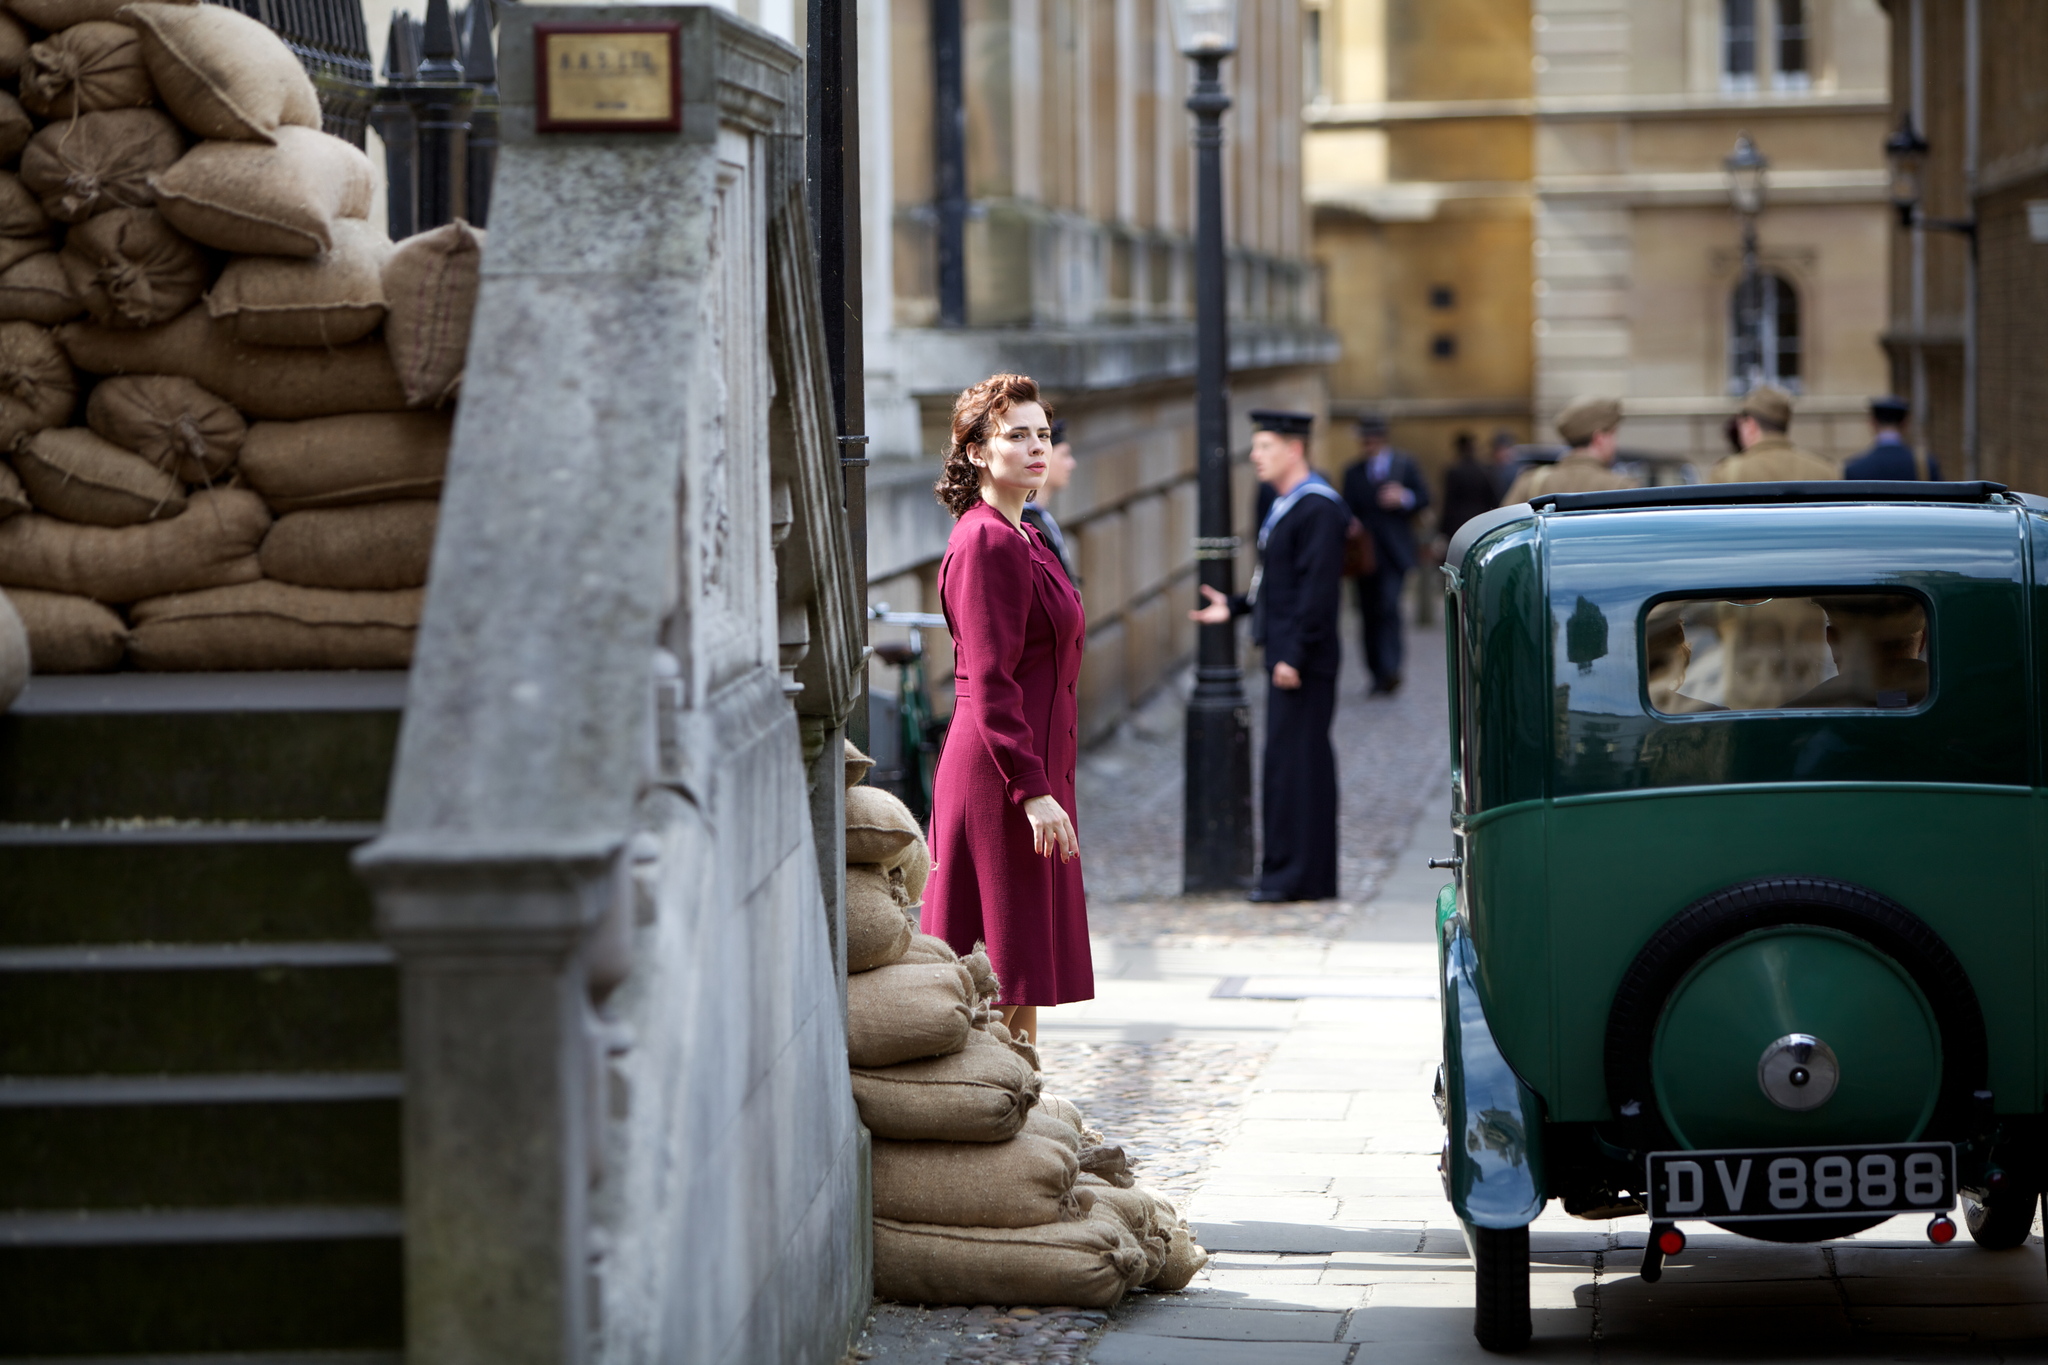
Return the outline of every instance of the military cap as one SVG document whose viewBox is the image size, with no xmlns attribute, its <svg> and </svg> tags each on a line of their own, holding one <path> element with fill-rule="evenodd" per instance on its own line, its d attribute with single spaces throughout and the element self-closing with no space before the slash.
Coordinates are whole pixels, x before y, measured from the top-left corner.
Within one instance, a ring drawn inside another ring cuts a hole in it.
<svg viewBox="0 0 2048 1365">
<path fill-rule="evenodd" d="M 1896 396 L 1889 395 L 1872 398 L 1869 402 L 1869 412 L 1872 419 L 1876 422 L 1887 425 L 1898 425 L 1906 420 L 1910 412 L 1910 406 L 1906 399 Z"/>
<path fill-rule="evenodd" d="M 1310 434 L 1313 426 L 1313 415 L 1309 413 L 1280 410 L 1259 409 L 1250 411 L 1249 416 L 1254 431 L 1270 431 L 1284 436 L 1305 437 Z"/>
<path fill-rule="evenodd" d="M 1789 428 L 1793 413 L 1793 398 L 1786 390 L 1770 384 L 1760 384 L 1750 391 L 1738 409 L 1738 414 L 1750 416 L 1762 423 L 1781 429 Z"/>
<path fill-rule="evenodd" d="M 1389 426 L 1385 417 L 1379 413 L 1369 412 L 1359 416 L 1356 420 L 1356 428 L 1359 434 L 1365 436 L 1384 436 L 1389 432 Z"/>
<path fill-rule="evenodd" d="M 1599 397 L 1580 397 L 1567 406 L 1557 419 L 1557 431 L 1569 447 L 1585 447 L 1597 434 L 1617 427 L 1622 419 L 1621 404 L 1615 399 Z"/>
</svg>

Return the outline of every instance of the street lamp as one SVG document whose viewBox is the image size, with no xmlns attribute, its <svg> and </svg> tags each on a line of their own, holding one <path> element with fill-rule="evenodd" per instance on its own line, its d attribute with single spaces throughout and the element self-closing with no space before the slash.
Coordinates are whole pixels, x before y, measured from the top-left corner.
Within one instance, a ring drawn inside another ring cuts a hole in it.
<svg viewBox="0 0 2048 1365">
<path fill-rule="evenodd" d="M 1923 174 L 1930 146 L 1915 126 L 1910 111 L 1903 115 L 1898 129 L 1887 138 L 1884 147 L 1889 169 L 1890 197 L 1902 229 L 1910 229 L 1914 224 L 1923 191 Z"/>
<path fill-rule="evenodd" d="M 1196 115 L 1197 190 L 1196 243 L 1198 522 L 1195 550 L 1200 585 L 1232 592 L 1237 541 L 1232 530 L 1228 412 L 1228 349 L 1221 171 L 1222 115 L 1232 104 L 1220 81 L 1220 62 L 1236 50 L 1238 27 L 1238 0 L 1172 0 L 1177 46 L 1196 66 L 1196 78 L 1186 107 Z M 1227 622 L 1199 627 L 1196 685 L 1189 703 L 1185 742 L 1184 888 L 1187 892 L 1243 890 L 1253 873 L 1250 712 L 1238 664 L 1235 626 Z"/>
<path fill-rule="evenodd" d="M 1763 283 L 1758 259 L 1757 219 L 1763 208 L 1766 196 L 1768 163 L 1746 131 L 1739 134 L 1733 152 L 1723 161 L 1730 203 L 1742 223 L 1742 257 L 1734 347 L 1733 384 L 1746 391 L 1764 380 L 1763 331 Z"/>
</svg>

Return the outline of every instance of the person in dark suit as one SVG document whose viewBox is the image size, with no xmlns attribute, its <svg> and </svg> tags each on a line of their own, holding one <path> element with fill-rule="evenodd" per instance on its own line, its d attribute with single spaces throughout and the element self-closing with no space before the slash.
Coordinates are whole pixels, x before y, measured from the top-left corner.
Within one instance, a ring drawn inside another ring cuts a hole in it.
<svg viewBox="0 0 2048 1365">
<path fill-rule="evenodd" d="M 1470 432 L 1458 432 L 1454 438 L 1455 461 L 1444 473 L 1444 495 L 1438 530 L 1443 537 L 1450 538 L 1469 518 L 1498 506 L 1500 495 L 1494 471 L 1479 463 L 1475 439 Z"/>
<path fill-rule="evenodd" d="M 1363 625 L 1363 643 L 1374 695 L 1391 695 L 1400 687 L 1403 661 L 1400 600 L 1406 576 L 1418 562 L 1412 523 L 1415 516 L 1430 505 L 1428 487 L 1414 458 L 1388 445 L 1386 422 L 1371 414 L 1358 420 L 1360 458 L 1344 471 L 1343 496 L 1353 514 L 1374 539 L 1375 571 L 1355 580 Z"/>
<path fill-rule="evenodd" d="M 1066 487 L 1076 466 L 1076 461 L 1066 437 L 1065 419 L 1053 418 L 1050 423 L 1052 447 L 1048 453 L 1045 481 L 1038 495 L 1026 503 L 1022 514 L 1024 522 L 1038 530 L 1055 553 L 1069 582 L 1077 589 L 1082 585 L 1073 554 L 1055 517 L 1042 503 L 1043 496 L 1059 492 Z"/>
<path fill-rule="evenodd" d="M 1254 641 L 1263 646 L 1268 678 L 1266 742 L 1262 766 L 1262 852 L 1259 879 L 1249 898 L 1258 903 L 1334 898 L 1338 883 L 1336 758 L 1329 738 L 1342 653 L 1339 631 L 1345 538 L 1352 517 L 1338 491 L 1308 466 L 1306 443 L 1314 419 L 1307 413 L 1260 410 L 1250 413 L 1255 430 L 1252 457 L 1259 477 L 1275 494 L 1259 525 L 1259 563 L 1249 593 L 1229 597 L 1204 584 L 1207 605 L 1190 613 L 1201 624 L 1221 624 L 1235 615 L 1252 613 Z"/>
<path fill-rule="evenodd" d="M 1911 412 L 1906 400 L 1893 396 L 1871 399 L 1869 409 L 1873 430 L 1873 446 L 1845 466 L 1843 477 L 1850 480 L 1941 480 L 1939 466 L 1931 452 L 1918 452 L 1905 440 L 1904 429 Z"/>
</svg>

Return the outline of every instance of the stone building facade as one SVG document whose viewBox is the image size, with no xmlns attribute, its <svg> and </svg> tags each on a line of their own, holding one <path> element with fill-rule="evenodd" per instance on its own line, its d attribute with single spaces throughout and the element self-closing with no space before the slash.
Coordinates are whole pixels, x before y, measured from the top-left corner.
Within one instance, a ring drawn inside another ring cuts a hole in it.
<svg viewBox="0 0 2048 1365">
<path fill-rule="evenodd" d="M 1735 290 L 1741 275 L 1740 226 L 1730 207 L 1723 162 L 1745 131 L 1770 161 L 1768 201 L 1759 221 L 1761 267 L 1778 299 L 1765 339 L 1771 375 L 1801 394 L 1796 439 L 1836 458 L 1861 448 L 1865 397 L 1888 384 L 1882 349 L 1887 79 L 1882 11 L 1868 0 L 1322 0 L 1319 99 L 1309 104 L 1306 160 L 1318 260 L 1331 282 L 1329 312 L 1345 341 L 1346 359 L 1332 374 L 1335 407 L 1384 406 L 1396 420 L 1396 437 L 1433 462 L 1447 457 L 1450 431 L 1504 428 L 1553 441 L 1550 419 L 1576 394 L 1601 391 L 1625 400 L 1625 446 L 1707 462 L 1724 452 L 1722 425 L 1745 381 L 1735 373 Z"/>
<path fill-rule="evenodd" d="M 2039 451 L 2039 434 L 2048 423 L 2048 382 L 2038 360 L 2048 336 L 2048 112 L 2040 73 L 2048 52 L 2048 11 L 2022 0 L 1889 0 L 1893 128 L 1909 117 L 1930 146 L 1921 180 L 1920 227 L 1891 226 L 1889 323 L 1884 336 L 1895 390 L 1913 401 L 1919 416 L 1912 437 L 1935 453 L 1949 477 L 1983 477 L 2029 491 L 2048 490 L 2048 458 Z M 1973 287 L 1968 236 L 1929 223 L 1974 224 L 1978 242 L 1977 272 Z"/>
<path fill-rule="evenodd" d="M 901 610 L 938 611 L 934 572 L 952 522 L 931 496 L 954 395 L 994 371 L 1035 375 L 1067 422 L 1079 466 L 1070 488 L 1047 500 L 1078 552 L 1090 629 L 1082 687 L 1083 729 L 1098 736 L 1192 652 L 1194 508 L 1193 156 L 1186 100 L 1192 65 L 1175 49 L 1167 0 L 960 0 L 960 105 L 946 106 L 932 17 L 945 8 L 922 0 L 877 0 L 860 8 L 863 216 L 870 598 Z M 1235 105 L 1225 117 L 1225 187 L 1232 323 L 1233 445 L 1249 446 L 1248 410 L 1265 405 L 1325 411 L 1323 368 L 1336 349 L 1320 322 L 1320 284 L 1310 261 L 1299 166 L 1302 20 L 1298 0 L 1244 0 L 1240 51 L 1222 66 Z M 962 273 L 949 302 L 944 269 L 948 185 L 957 186 Z M 942 631 L 928 633 L 939 710 L 950 710 L 950 659 Z M 954 161 L 940 136 L 951 115 L 963 135 Z M 896 679 L 878 663 L 870 681 L 886 693 Z"/>
</svg>

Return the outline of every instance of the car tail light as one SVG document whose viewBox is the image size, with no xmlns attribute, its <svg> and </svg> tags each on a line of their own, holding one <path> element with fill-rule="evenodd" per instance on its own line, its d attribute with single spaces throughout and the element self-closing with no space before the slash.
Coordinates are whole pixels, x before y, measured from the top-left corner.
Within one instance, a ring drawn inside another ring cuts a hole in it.
<svg viewBox="0 0 2048 1365">
<path fill-rule="evenodd" d="M 1938 1214 L 1928 1223 L 1927 1232 L 1930 1241 L 1938 1245 L 1944 1245 L 1953 1240 L 1956 1235 L 1956 1224 L 1945 1214 Z"/>
<path fill-rule="evenodd" d="M 1674 1256 L 1682 1252 L 1686 1245 L 1685 1234 L 1675 1227 L 1661 1231 L 1657 1239 L 1658 1249 L 1666 1256 Z M 1949 1236 L 1953 1235 L 1952 1228 Z"/>
</svg>

